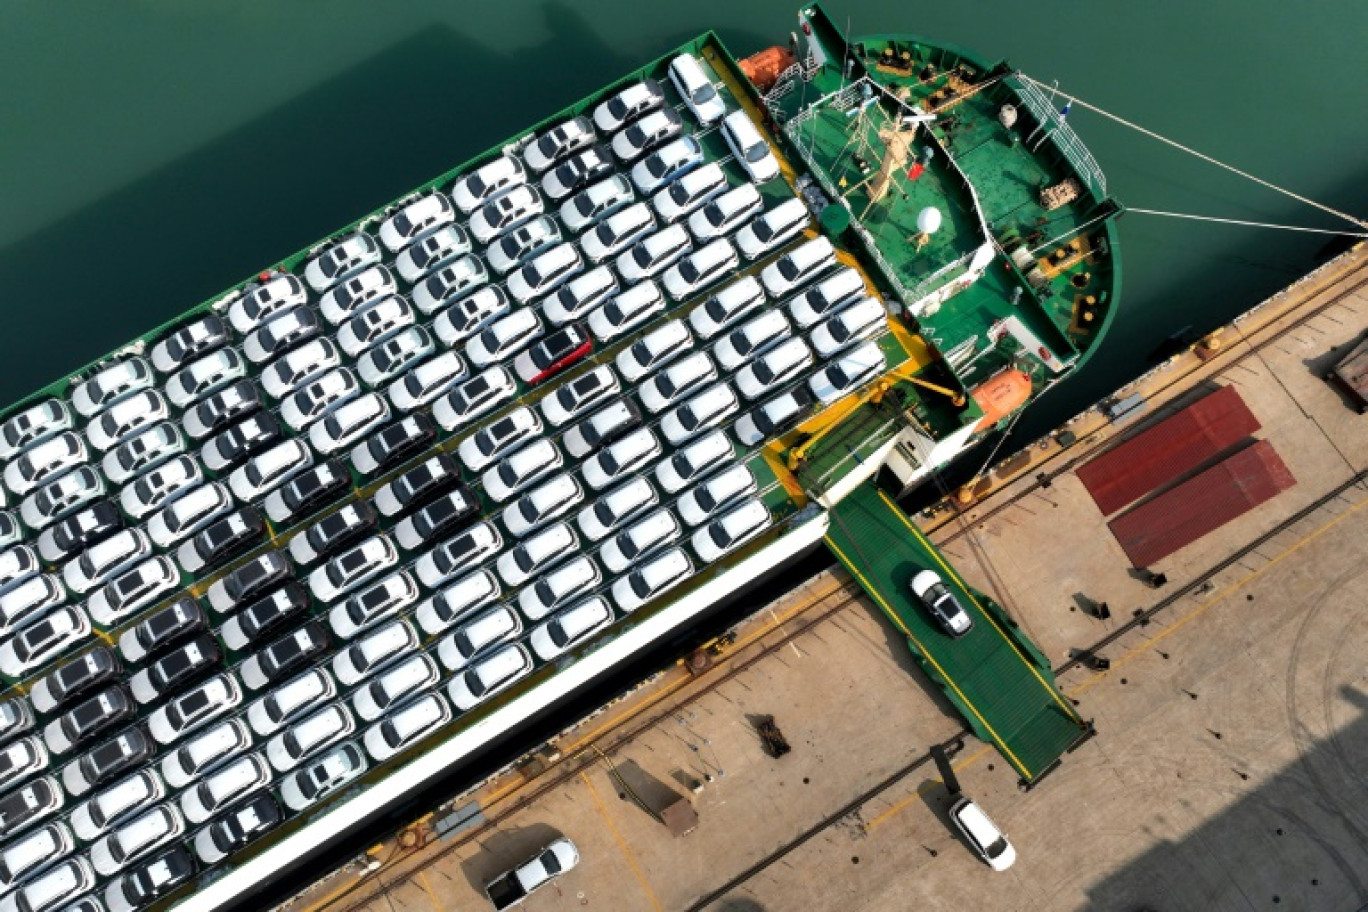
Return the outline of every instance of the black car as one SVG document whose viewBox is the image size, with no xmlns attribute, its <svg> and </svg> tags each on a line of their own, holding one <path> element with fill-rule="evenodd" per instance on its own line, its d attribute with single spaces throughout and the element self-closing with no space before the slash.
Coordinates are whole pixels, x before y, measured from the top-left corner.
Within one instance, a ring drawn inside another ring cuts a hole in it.
<svg viewBox="0 0 1368 912">
<path fill-rule="evenodd" d="M 184 685 L 188 684 L 219 665 L 222 657 L 220 648 L 214 637 L 208 634 L 202 634 L 159 659 L 146 669 L 135 674 L 129 682 L 134 698 L 140 703 L 146 704 L 172 693 Z"/>
<path fill-rule="evenodd" d="M 330 640 L 325 626 L 317 621 L 311 621 L 300 628 L 272 642 L 254 656 L 257 674 L 251 674 L 252 659 L 243 664 L 243 681 L 255 689 L 259 689 L 281 679 L 330 649 Z"/>
<path fill-rule="evenodd" d="M 38 550 L 43 559 L 51 563 L 58 563 L 121 530 L 124 526 L 123 514 L 110 501 L 102 500 L 94 503 L 85 509 L 61 520 L 43 532 L 38 539 Z"/>
<path fill-rule="evenodd" d="M 236 650 L 243 649 L 305 610 L 309 604 L 308 592 L 302 584 L 293 582 L 244 608 L 223 624 L 219 633 L 229 648 Z"/>
<path fill-rule="evenodd" d="M 55 753 L 62 753 L 85 742 L 101 732 L 131 717 L 136 711 L 135 703 L 122 687 L 115 686 L 106 689 L 80 703 L 48 726 L 44 731 L 44 739 L 49 749 Z"/>
<path fill-rule="evenodd" d="M 439 453 L 421 464 L 397 477 L 376 492 L 374 503 L 382 514 L 393 517 L 434 497 L 444 489 L 459 481 L 459 470 L 454 459 L 445 453 Z"/>
<path fill-rule="evenodd" d="M 179 550 L 178 557 L 183 568 L 191 574 L 220 563 L 263 537 L 266 531 L 264 519 L 259 510 L 251 506 L 245 506 L 212 523 L 198 533 Z"/>
<path fill-rule="evenodd" d="M 144 908 L 191 880 L 196 872 L 195 862 L 187 850 L 177 845 L 132 868 L 106 890 L 106 896 L 113 894 L 122 898 L 127 908 L 134 910 Z"/>
<path fill-rule="evenodd" d="M 213 471 L 220 472 L 243 461 L 250 456 L 268 447 L 281 437 L 281 429 L 278 420 L 270 414 L 263 413 L 254 415 L 223 431 L 206 443 L 202 451 L 202 458 L 205 465 Z"/>
<path fill-rule="evenodd" d="M 553 172 L 562 190 L 554 198 L 566 196 L 614 170 L 612 154 L 607 145 L 596 144 L 557 165 Z"/>
<path fill-rule="evenodd" d="M 33 686 L 30 696 L 35 709 L 41 712 L 50 712 L 64 705 L 77 696 L 117 676 L 121 670 L 121 664 L 111 650 L 100 645 L 76 659 L 57 668 Z"/>
<path fill-rule="evenodd" d="M 346 505 L 315 523 L 290 540 L 291 555 L 302 565 L 309 564 L 321 556 L 329 554 L 358 539 L 373 528 L 378 520 L 378 515 L 369 502 L 359 501 Z"/>
<path fill-rule="evenodd" d="M 276 491 L 271 493 L 265 501 L 265 509 L 273 521 L 284 524 L 337 497 L 350 486 L 351 477 L 339 460 L 333 459 L 316 466 L 293 478 Z"/>
<path fill-rule="evenodd" d="M 422 547 L 466 519 L 479 513 L 479 501 L 468 488 L 460 487 L 422 508 L 396 527 L 396 536 L 403 547 L 413 550 Z"/>
<path fill-rule="evenodd" d="M 206 863 L 213 863 L 238 850 L 275 827 L 280 823 L 284 815 L 278 803 L 269 793 L 261 793 L 218 815 L 195 840 L 196 851 Z"/>
<path fill-rule="evenodd" d="M 86 752 L 76 761 L 63 769 L 63 782 L 73 795 L 82 794 L 86 791 L 125 772 L 140 766 L 152 758 L 156 752 L 156 745 L 142 727 L 134 726 L 103 742 Z"/>
<path fill-rule="evenodd" d="M 269 588 L 290 578 L 293 574 L 290 565 L 281 551 L 271 550 L 236 568 L 209 587 L 207 596 L 211 606 L 220 613 L 228 613 L 245 601 L 263 593 Z"/>
<path fill-rule="evenodd" d="M 433 422 L 427 415 L 415 414 L 393 423 L 368 437 L 353 453 L 352 461 L 357 470 L 365 474 L 372 474 L 396 464 L 430 443 L 435 438 L 436 430 Z"/>
<path fill-rule="evenodd" d="M 209 396 L 191 408 L 190 415 L 194 416 L 194 422 L 187 420 L 184 425 L 192 437 L 199 438 L 208 436 L 238 418 L 256 410 L 262 406 L 261 394 L 254 383 L 249 380 L 241 380 Z"/>
<path fill-rule="evenodd" d="M 228 331 L 222 319 L 216 315 L 209 314 L 173 331 L 152 348 L 152 360 L 155 367 L 164 373 L 172 371 L 224 344 L 228 337 Z"/>
<path fill-rule="evenodd" d="M 19 830 L 34 820 L 55 810 L 62 802 L 62 789 L 51 779 L 41 778 L 19 789 L 0 796 L 0 839 Z"/>
<path fill-rule="evenodd" d="M 119 647 L 125 658 L 131 661 L 137 661 L 177 640 L 207 627 L 207 618 L 203 610 L 193 598 L 183 597 L 139 623 L 120 637 Z"/>
</svg>

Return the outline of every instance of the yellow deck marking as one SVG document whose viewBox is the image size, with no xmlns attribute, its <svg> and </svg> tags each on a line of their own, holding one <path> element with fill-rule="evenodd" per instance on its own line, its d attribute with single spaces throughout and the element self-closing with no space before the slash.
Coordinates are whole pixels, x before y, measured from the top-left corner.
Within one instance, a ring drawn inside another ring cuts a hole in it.
<svg viewBox="0 0 1368 912">
<path fill-rule="evenodd" d="M 1014 754 L 1005 740 L 1001 738 L 973 704 L 962 692 L 954 681 L 941 667 L 930 653 L 902 622 L 897 614 L 841 550 L 831 537 L 826 537 L 827 543 L 836 553 L 842 562 L 861 582 L 867 591 L 880 605 L 893 622 L 916 647 L 925 659 L 931 663 L 938 673 L 954 691 L 989 733 L 1009 760 L 1027 779 L 1031 778 L 1030 771 Z"/>
<path fill-rule="evenodd" d="M 664 912 L 664 908 L 652 890 L 644 874 L 622 836 L 608 814 L 591 781 L 586 772 L 581 772 L 581 776 L 598 810 L 641 886 L 654 908 L 660 912 Z"/>
<path fill-rule="evenodd" d="M 934 786 L 941 783 L 942 779 L 933 779 L 919 785 L 913 794 L 899 801 L 863 825 L 867 833 L 917 800 Z M 992 750 L 991 746 L 985 745 L 967 757 L 951 764 L 952 768 L 957 771 L 971 765 Z"/>
<path fill-rule="evenodd" d="M 445 907 L 439 900 L 423 872 L 419 871 L 416 875 L 416 879 L 420 886 L 426 893 L 433 903 L 434 907 L 437 912 L 443 912 Z"/>
</svg>

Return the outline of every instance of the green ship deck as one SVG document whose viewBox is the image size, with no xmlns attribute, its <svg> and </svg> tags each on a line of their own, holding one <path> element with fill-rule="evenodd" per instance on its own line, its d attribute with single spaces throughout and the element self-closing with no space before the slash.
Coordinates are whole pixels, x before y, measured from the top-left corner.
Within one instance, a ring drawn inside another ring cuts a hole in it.
<svg viewBox="0 0 1368 912">
<path fill-rule="evenodd" d="M 916 659 L 965 718 L 978 737 L 995 745 L 1027 784 L 1034 783 L 1053 768 L 1061 756 L 1089 734 L 1091 730 L 1057 689 L 1047 661 L 994 602 L 970 589 L 898 507 L 872 484 L 865 484 L 833 508 L 826 543 L 905 637 Z M 933 569 L 959 596 L 974 621 L 974 628 L 960 639 L 951 639 L 936 627 L 911 594 L 908 581 L 922 569 Z"/>
</svg>

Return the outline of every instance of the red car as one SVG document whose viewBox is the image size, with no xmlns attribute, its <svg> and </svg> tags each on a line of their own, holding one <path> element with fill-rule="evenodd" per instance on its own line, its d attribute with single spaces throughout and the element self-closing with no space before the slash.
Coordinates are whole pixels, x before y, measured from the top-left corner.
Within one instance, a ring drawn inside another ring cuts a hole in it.
<svg viewBox="0 0 1368 912">
<path fill-rule="evenodd" d="M 520 379 L 531 385 L 537 384 L 572 365 L 591 352 L 593 345 L 591 337 L 580 325 L 572 324 L 550 334 L 518 356 L 513 363 L 514 370 Z"/>
</svg>

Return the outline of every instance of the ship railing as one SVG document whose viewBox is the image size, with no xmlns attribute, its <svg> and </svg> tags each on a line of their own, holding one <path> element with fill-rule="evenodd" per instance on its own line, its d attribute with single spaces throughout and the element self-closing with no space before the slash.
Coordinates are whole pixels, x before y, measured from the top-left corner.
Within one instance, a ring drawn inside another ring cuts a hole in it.
<svg viewBox="0 0 1368 912">
<path fill-rule="evenodd" d="M 1103 198 L 1107 195 L 1106 178 L 1097 162 L 1066 120 L 1037 86 L 1013 74 L 1005 79 L 1005 83 L 1017 94 L 1049 138 L 1053 138 L 1056 146 L 1083 180 Z"/>
<path fill-rule="evenodd" d="M 910 306 L 915 304 L 939 288 L 965 274 L 976 251 L 971 251 L 959 258 L 944 265 L 920 281 L 909 293 L 906 303 Z"/>
</svg>

